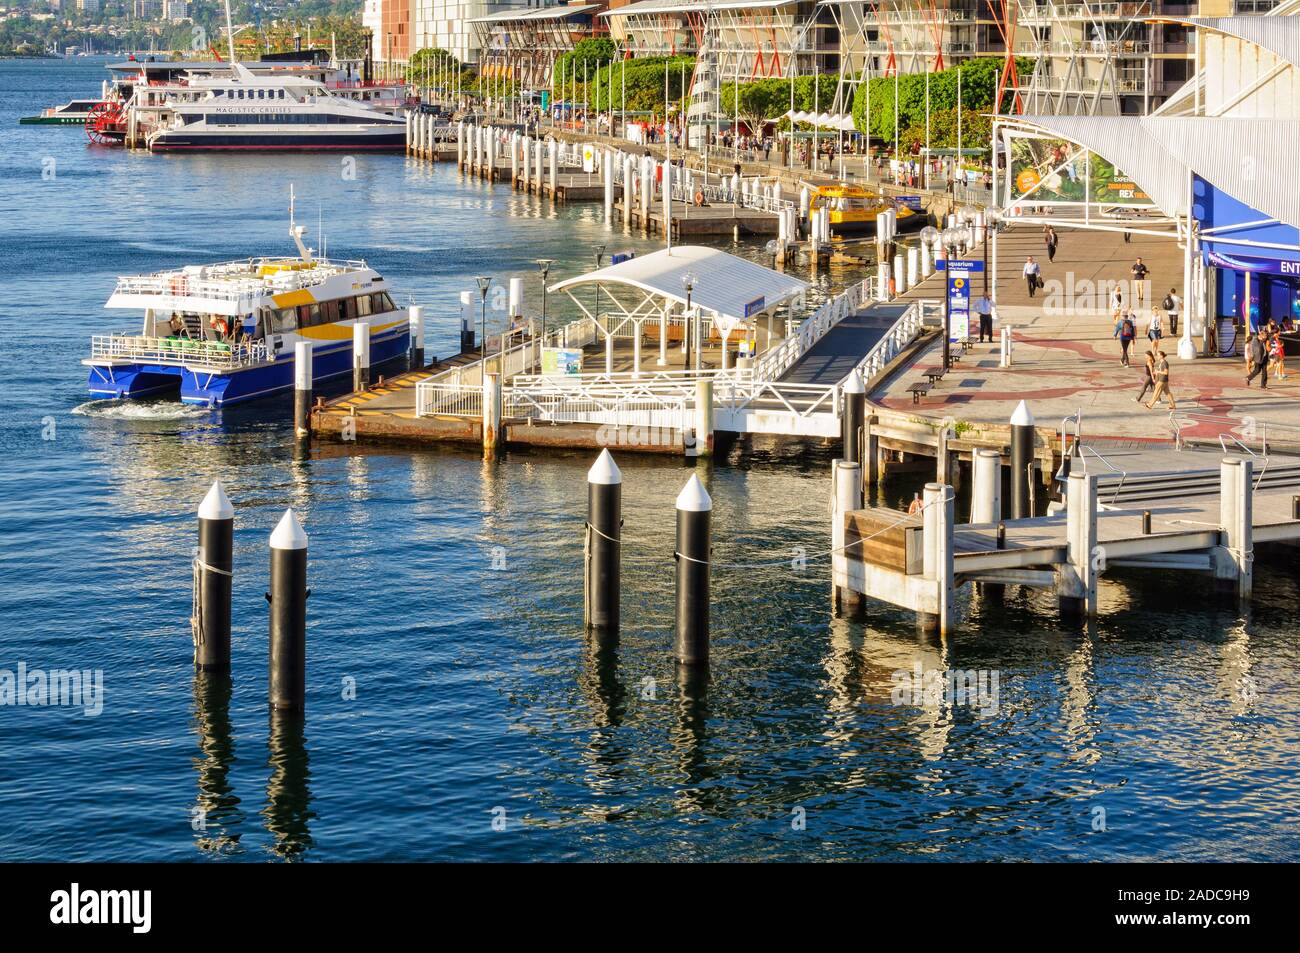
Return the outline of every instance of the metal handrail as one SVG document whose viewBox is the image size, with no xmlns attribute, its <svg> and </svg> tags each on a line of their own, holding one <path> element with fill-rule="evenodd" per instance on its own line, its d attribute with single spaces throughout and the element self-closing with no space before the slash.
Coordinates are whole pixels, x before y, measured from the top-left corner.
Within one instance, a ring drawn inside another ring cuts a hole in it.
<svg viewBox="0 0 1300 953">
<path fill-rule="evenodd" d="M 1120 479 L 1115 491 L 1111 497 L 1110 503 L 1114 504 L 1118 499 L 1128 472 L 1117 467 L 1092 447 L 1086 446 L 1080 446 L 1080 457 L 1084 465 L 1084 472 L 1087 473 L 1087 463 L 1083 456 L 1089 452 L 1112 472 L 1120 474 Z"/>
<path fill-rule="evenodd" d="M 266 342 L 254 341 L 239 344 L 197 339 L 163 338 L 124 334 L 120 335 L 94 335 L 91 339 L 91 360 L 124 359 L 164 365 L 192 366 L 196 365 L 219 368 L 235 368 L 266 362 L 268 358 Z"/>
</svg>

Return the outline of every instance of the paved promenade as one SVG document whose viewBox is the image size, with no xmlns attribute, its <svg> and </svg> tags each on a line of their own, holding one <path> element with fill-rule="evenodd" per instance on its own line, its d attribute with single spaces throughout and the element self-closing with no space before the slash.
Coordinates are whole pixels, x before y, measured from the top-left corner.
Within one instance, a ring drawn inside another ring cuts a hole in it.
<svg viewBox="0 0 1300 953">
<path fill-rule="evenodd" d="M 939 341 L 926 348 L 912 365 L 894 374 L 870 395 L 874 402 L 894 410 L 973 423 L 1006 423 L 1020 399 L 1028 400 L 1040 426 L 1058 427 L 1062 418 L 1082 410 L 1085 436 L 1137 441 L 1168 441 L 1174 433 L 1167 404 L 1150 410 L 1134 400 L 1141 385 L 1141 354 L 1146 351 L 1145 314 L 1141 314 L 1132 368 L 1121 367 L 1109 311 L 1044 307 L 1045 298 L 1030 300 L 1020 270 L 1028 253 L 1041 261 L 1045 282 L 1064 281 L 1072 271 L 1076 280 L 1126 279 L 1134 257 L 1141 254 L 1152 273 L 1153 296 L 1159 301 L 1171 285 L 1181 282 L 1181 254 L 1172 241 L 1135 237 L 1130 245 L 1118 234 L 1061 230 L 1057 261 L 1048 265 L 1039 229 L 1012 228 L 999 237 L 999 318 L 1014 328 L 1014 367 L 998 367 L 998 345 L 976 345 L 917 405 L 905 388 L 942 363 Z M 1300 442 L 1300 364 L 1293 366 L 1288 380 L 1270 380 L 1268 391 L 1246 386 L 1243 358 L 1200 358 L 1190 362 L 1177 359 L 1177 342 L 1166 338 L 1164 347 L 1171 364 L 1171 385 L 1186 437 L 1215 438 L 1220 432 L 1266 423 L 1277 442 Z M 940 299 L 943 286 L 936 275 L 908 294 Z"/>
</svg>

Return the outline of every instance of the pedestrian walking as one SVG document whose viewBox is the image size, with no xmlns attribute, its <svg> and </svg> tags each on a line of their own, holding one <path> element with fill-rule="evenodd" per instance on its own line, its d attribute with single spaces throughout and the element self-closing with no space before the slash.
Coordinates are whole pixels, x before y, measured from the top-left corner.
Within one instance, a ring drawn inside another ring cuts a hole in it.
<svg viewBox="0 0 1300 953">
<path fill-rule="evenodd" d="M 1058 237 L 1051 223 L 1044 226 L 1044 239 L 1049 263 L 1054 261 L 1054 257 L 1057 250 L 1058 242 Z"/>
<path fill-rule="evenodd" d="M 1165 353 L 1161 350 L 1156 352 L 1155 360 L 1153 368 L 1153 375 L 1155 386 L 1151 401 L 1146 405 L 1148 409 L 1153 409 L 1156 403 L 1160 401 L 1162 397 L 1167 401 L 1171 410 L 1176 410 L 1176 403 L 1169 386 L 1169 363 Z"/>
<path fill-rule="evenodd" d="M 1029 298 L 1034 298 L 1036 290 L 1041 286 L 1041 270 L 1039 265 L 1031 255 L 1026 260 L 1022 273 L 1026 280 Z"/>
<path fill-rule="evenodd" d="M 1141 257 L 1137 257 L 1130 270 L 1132 278 L 1136 285 L 1146 280 L 1149 270 Z"/>
<path fill-rule="evenodd" d="M 1148 339 L 1152 343 L 1153 347 L 1158 345 L 1163 335 L 1162 319 L 1159 307 L 1153 307 L 1148 321 L 1148 325 L 1146 335 Z"/>
<path fill-rule="evenodd" d="M 1284 368 L 1285 348 L 1285 343 L 1281 336 L 1280 331 L 1274 331 L 1270 336 L 1270 352 L 1272 359 L 1274 373 L 1277 379 L 1286 379 Z"/>
<path fill-rule="evenodd" d="M 974 308 L 978 317 L 979 337 L 978 343 L 984 343 L 986 334 L 989 343 L 993 343 L 992 314 L 993 309 L 991 300 L 984 294 L 975 300 Z"/>
<path fill-rule="evenodd" d="M 1143 384 L 1139 394 L 1135 397 L 1135 401 L 1142 402 L 1145 396 L 1154 386 L 1154 369 L 1156 356 L 1153 350 L 1148 350 L 1144 357 L 1143 376 Z"/>
<path fill-rule="evenodd" d="M 1121 349 L 1121 358 L 1120 362 L 1122 366 L 1130 366 L 1129 352 L 1136 335 L 1136 326 L 1131 314 L 1121 313 L 1116 323 L 1113 336 L 1119 338 Z"/>
<path fill-rule="evenodd" d="M 1266 389 L 1268 382 L 1268 350 L 1261 333 L 1248 333 L 1246 350 L 1248 369 L 1245 386 L 1249 387 L 1251 382 L 1256 376 L 1260 376 L 1260 389 Z"/>
<path fill-rule="evenodd" d="M 1171 288 L 1161 304 L 1169 318 L 1169 331 L 1172 337 L 1178 335 L 1178 322 L 1181 310 L 1182 301 L 1175 288 Z"/>
</svg>

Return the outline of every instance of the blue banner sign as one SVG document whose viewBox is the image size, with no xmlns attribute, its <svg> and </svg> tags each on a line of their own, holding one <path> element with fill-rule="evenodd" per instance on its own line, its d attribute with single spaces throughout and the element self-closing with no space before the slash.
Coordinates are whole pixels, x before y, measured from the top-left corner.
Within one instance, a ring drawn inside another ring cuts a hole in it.
<svg viewBox="0 0 1300 953">
<path fill-rule="evenodd" d="M 914 211 L 919 212 L 923 211 L 922 196 L 904 195 L 894 197 L 896 208 L 905 207 Z"/>
<path fill-rule="evenodd" d="M 765 296 L 761 296 L 745 304 L 743 317 L 748 318 L 762 312 L 765 308 Z"/>
<path fill-rule="evenodd" d="M 938 270 L 946 270 L 952 273 L 959 273 L 984 272 L 984 264 L 982 260 L 937 260 L 934 267 Z"/>
</svg>

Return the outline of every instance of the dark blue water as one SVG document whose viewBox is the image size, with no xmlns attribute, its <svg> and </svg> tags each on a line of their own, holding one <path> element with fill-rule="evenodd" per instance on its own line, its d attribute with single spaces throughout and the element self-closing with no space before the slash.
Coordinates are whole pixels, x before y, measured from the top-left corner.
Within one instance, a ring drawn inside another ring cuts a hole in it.
<svg viewBox="0 0 1300 953">
<path fill-rule="evenodd" d="M 798 546 L 814 555 L 828 548 L 826 454 L 798 448 L 738 451 L 701 473 L 716 501 L 717 561 L 757 568 L 716 570 L 712 684 L 679 684 L 672 663 L 672 499 L 691 471 L 678 460 L 625 460 L 625 632 L 615 652 L 590 647 L 581 630 L 580 559 L 587 456 L 513 455 L 494 465 L 466 453 L 327 448 L 295 463 L 283 400 L 212 414 L 165 405 L 83 408 L 88 335 L 125 324 L 101 309 L 117 274 L 286 249 L 287 183 L 296 184 L 300 222 L 324 218 L 331 255 L 365 257 L 434 315 L 431 351 L 445 354 L 454 343 L 456 296 L 479 273 L 532 275 L 534 257 L 557 257 L 556 274 L 577 273 L 607 236 L 590 206 L 560 211 L 401 157 L 358 157 L 355 180 L 341 177 L 338 157 L 157 157 L 88 147 L 80 130 L 14 126 L 16 117 L 99 87 L 100 64 L 82 63 L 0 63 L 0 363 L 0 669 L 102 669 L 106 698 L 97 717 L 71 707 L 0 707 L 0 859 L 961 859 L 1291 859 L 1297 845 L 1297 580 L 1287 561 L 1261 564 L 1251 614 L 1210 602 L 1196 576 L 1121 575 L 1104 585 L 1102 618 L 1086 631 L 1059 628 L 1047 599 L 1011 593 L 1004 605 L 966 604 L 960 633 L 945 643 L 918 638 L 907 614 L 873 605 L 866 625 L 829 620 L 826 559 L 798 571 L 785 562 Z M 271 723 L 266 707 L 266 537 L 287 504 L 300 513 L 311 536 L 308 714 L 304 724 Z M 191 669 L 189 560 L 197 501 L 219 476 L 237 504 L 234 678 L 229 690 L 195 680 Z M 999 674 L 998 708 L 985 717 L 968 706 L 892 704 L 893 674 L 922 668 L 989 670 Z"/>
</svg>

